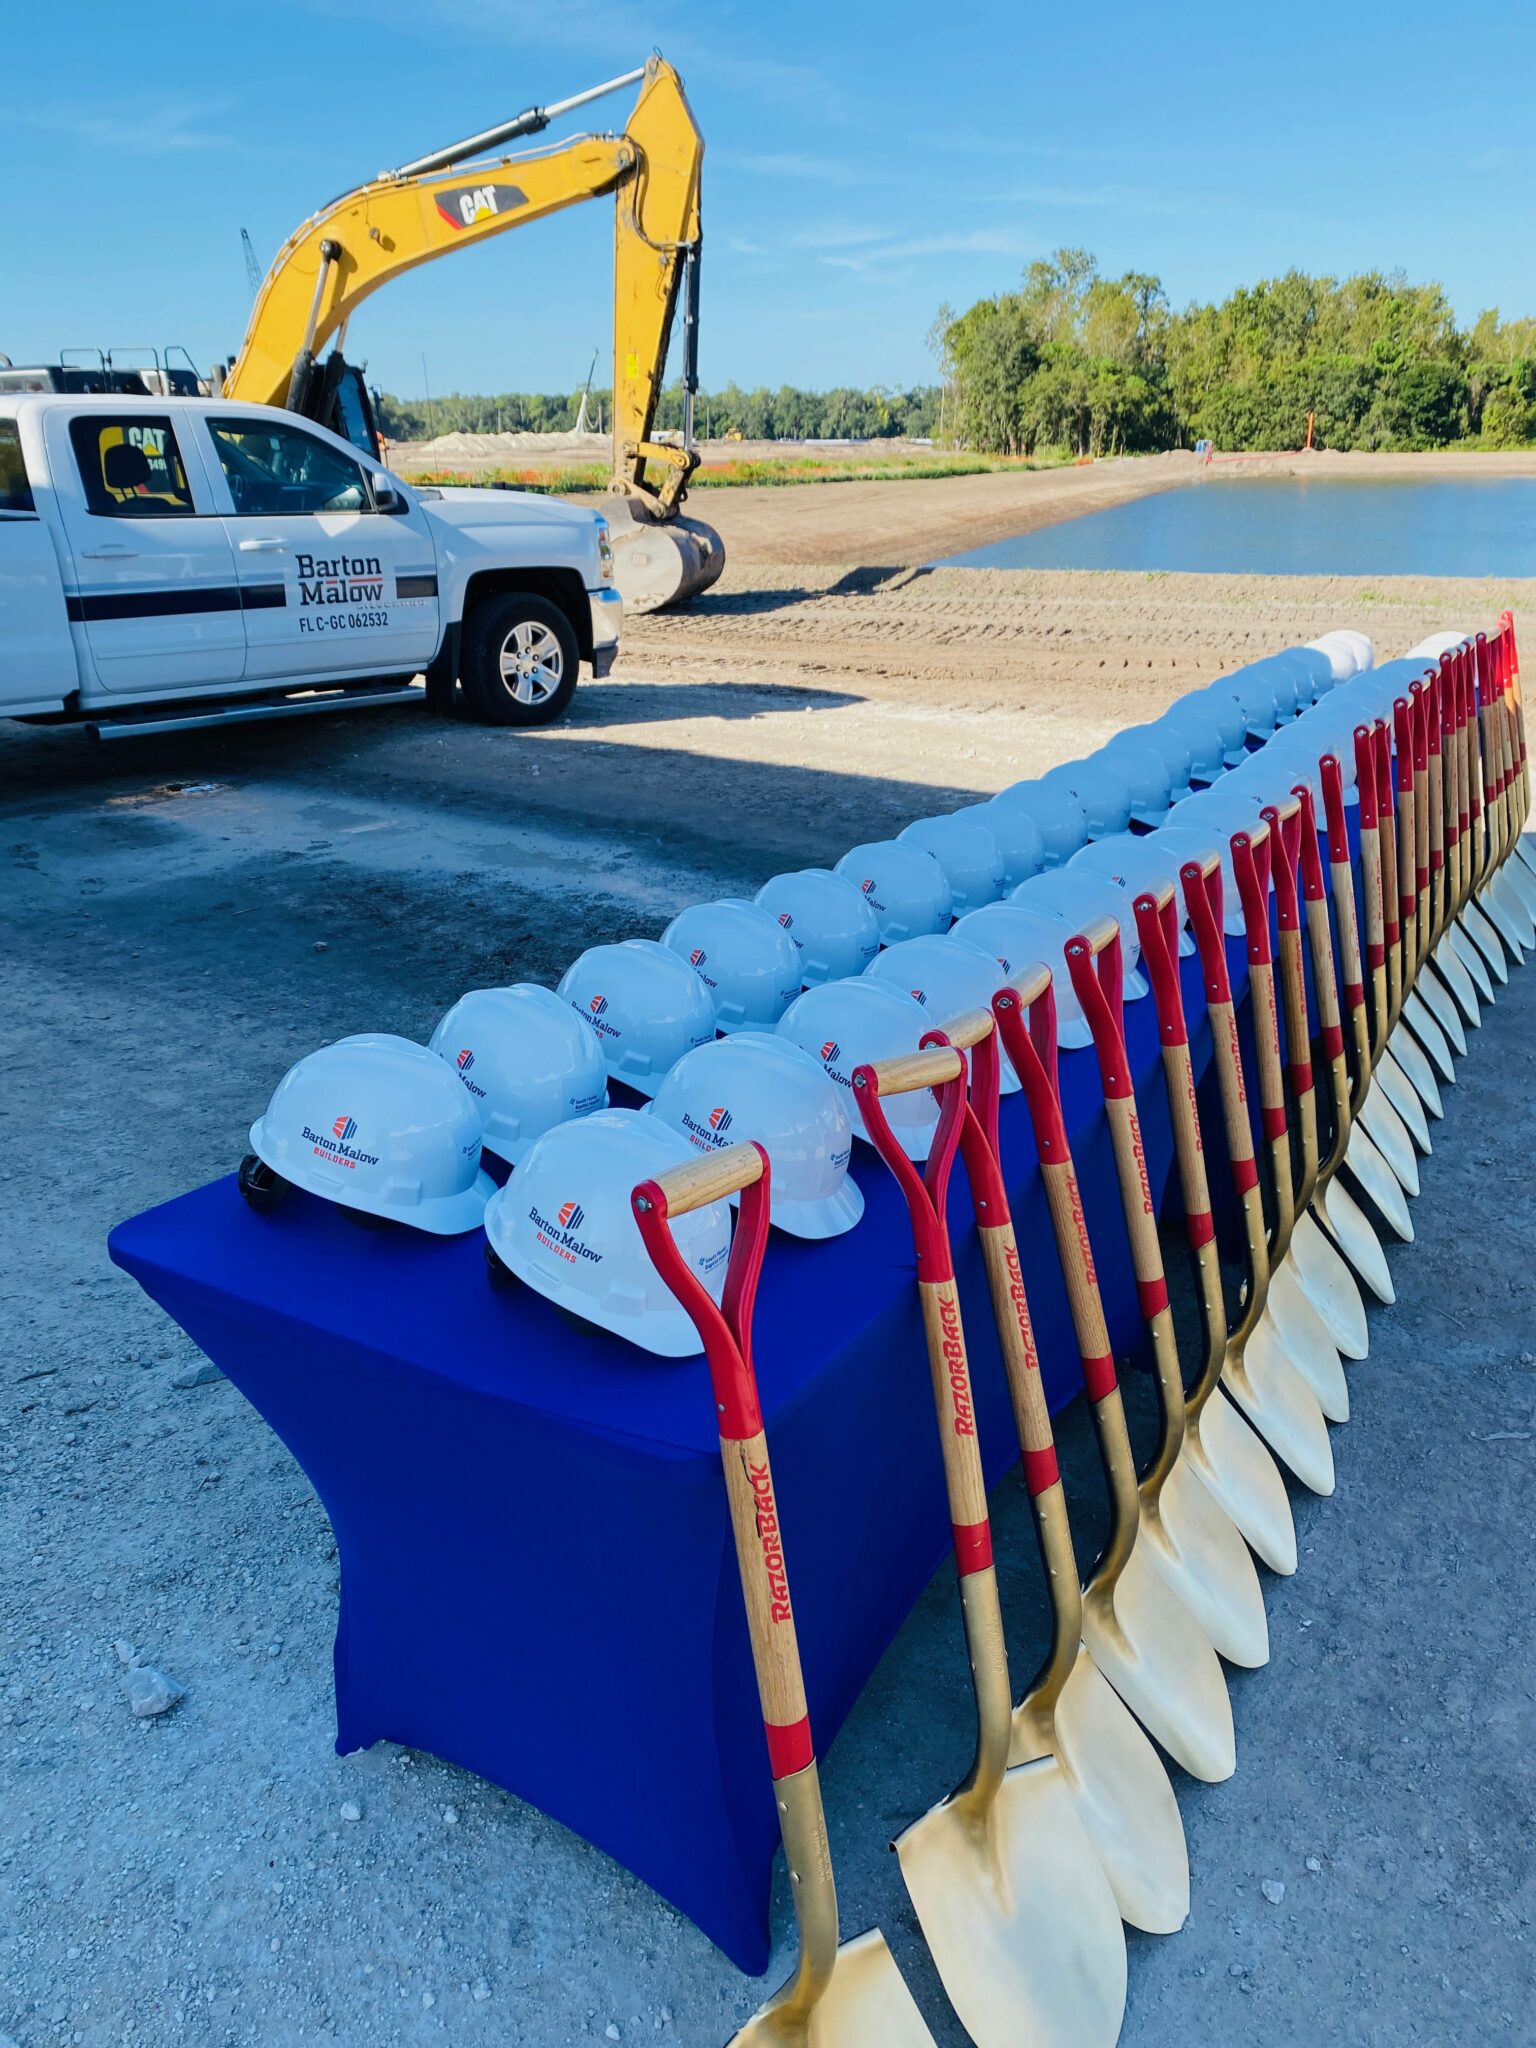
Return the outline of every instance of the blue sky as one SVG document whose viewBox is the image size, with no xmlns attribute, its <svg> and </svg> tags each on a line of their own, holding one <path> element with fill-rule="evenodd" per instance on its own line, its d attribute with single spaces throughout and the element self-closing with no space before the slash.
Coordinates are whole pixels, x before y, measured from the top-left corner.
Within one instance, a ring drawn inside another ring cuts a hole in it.
<svg viewBox="0 0 1536 2048">
<path fill-rule="evenodd" d="M 1026 260 L 1065 242 L 1092 248 L 1107 271 L 1154 270 L 1178 305 L 1295 265 L 1324 272 L 1393 265 L 1444 283 L 1459 313 L 1536 311 L 1536 242 L 1529 219 L 1536 147 L 1524 88 L 1536 59 L 1536 12 L 1504 0 L 1472 10 L 1408 0 L 1303 0 L 1271 10 L 1197 4 L 1061 7 L 659 0 L 265 0 L 260 7 L 197 6 L 165 21 L 105 0 L 77 0 L 65 10 L 7 9 L 5 118 L 0 134 L 0 347 L 19 362 L 52 359 L 62 345 L 181 342 L 201 365 L 234 351 L 250 304 L 238 232 L 246 227 L 264 264 L 305 214 L 379 169 L 630 68 L 657 46 L 681 69 L 707 141 L 702 366 L 705 383 L 906 384 L 932 376 L 925 338 L 937 307 L 1009 288 Z M 376 383 L 406 395 L 433 390 L 570 389 L 611 346 L 610 206 L 600 201 L 402 278 L 368 304 L 350 340 Z M 586 126 L 621 127 L 628 96 L 589 109 Z"/>
</svg>

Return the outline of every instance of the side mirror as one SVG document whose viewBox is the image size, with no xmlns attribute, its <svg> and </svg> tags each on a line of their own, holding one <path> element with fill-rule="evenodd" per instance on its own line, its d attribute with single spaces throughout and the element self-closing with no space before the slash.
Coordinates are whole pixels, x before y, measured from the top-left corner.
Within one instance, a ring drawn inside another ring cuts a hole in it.
<svg viewBox="0 0 1536 2048">
<path fill-rule="evenodd" d="M 374 475 L 372 479 L 373 502 L 375 512 L 383 514 L 393 514 L 403 512 L 406 508 L 406 500 L 392 479 L 382 475 Z"/>
</svg>

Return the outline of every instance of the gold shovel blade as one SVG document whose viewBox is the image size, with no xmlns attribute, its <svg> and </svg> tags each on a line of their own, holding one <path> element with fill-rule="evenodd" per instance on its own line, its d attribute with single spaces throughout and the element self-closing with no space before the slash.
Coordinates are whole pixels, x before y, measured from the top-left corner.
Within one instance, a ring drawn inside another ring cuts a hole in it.
<svg viewBox="0 0 1536 2048">
<path fill-rule="evenodd" d="M 1182 1451 L 1158 1495 L 1155 1515 L 1143 1508 L 1137 1542 L 1147 1544 L 1148 1560 L 1209 1637 L 1219 1656 L 1246 1668 L 1259 1668 L 1269 1661 L 1269 1636 L 1261 1586 L 1247 1543 Z"/>
<path fill-rule="evenodd" d="M 1420 1191 L 1420 1179 L 1416 1153 L 1409 1131 L 1374 1076 L 1360 1114 L 1359 1122 L 1382 1155 L 1407 1196 L 1416 1197 Z"/>
<path fill-rule="evenodd" d="M 1097 1665 L 1152 1737 L 1192 1775 L 1210 1783 L 1222 1782 L 1236 1770 L 1235 1732 L 1225 1677 L 1209 1637 L 1153 1568 L 1139 1539 L 1120 1574 L 1107 1585 L 1091 1583 L 1084 1596 L 1084 1639 Z"/>
<path fill-rule="evenodd" d="M 1395 1059 L 1430 1116 L 1438 1120 L 1444 1116 L 1443 1102 L 1434 1069 L 1420 1046 L 1408 1033 L 1399 1031 L 1394 1033 L 1383 1055 Z"/>
<path fill-rule="evenodd" d="M 1127 1969 L 1123 1928 L 1110 1886 L 1075 1810 L 1061 1770 L 1052 1757 L 1008 1769 L 988 1811 L 976 1814 L 962 1794 L 936 1807 L 905 1831 L 896 1844 L 903 1875 L 934 1962 L 957 2016 L 978 2048 L 1114 2048 L 1124 2015 Z"/>
<path fill-rule="evenodd" d="M 1426 1157 L 1433 1150 L 1425 1106 L 1393 1054 L 1384 1050 L 1371 1085 L 1373 1089 L 1378 1086 L 1405 1125 L 1418 1152 Z"/>
<path fill-rule="evenodd" d="M 1330 1236 L 1356 1272 L 1382 1303 L 1389 1305 L 1395 1301 L 1395 1289 L 1382 1245 L 1374 1227 L 1346 1188 L 1336 1179 L 1316 1196 L 1315 1206 Z"/>
<path fill-rule="evenodd" d="M 1491 1005 L 1495 998 L 1490 973 L 1483 956 L 1464 930 L 1459 922 L 1453 921 L 1446 932 L 1443 944 L 1457 959 L 1473 983 L 1482 1004 Z"/>
<path fill-rule="evenodd" d="M 1052 1712 L 1026 1701 L 1014 1711 L 1010 1763 L 1020 1765 L 1054 1753 L 1079 1818 L 1110 1885 L 1121 1919 L 1144 1932 L 1169 1935 L 1181 1929 L 1190 1909 L 1190 1885 L 1187 1846 L 1176 1797 L 1164 1765 L 1143 1730 L 1080 1643 L 1075 1662 Z"/>
<path fill-rule="evenodd" d="M 1289 1249 L 1297 1279 L 1316 1309 L 1341 1356 L 1355 1360 L 1363 1359 L 1369 1352 L 1369 1329 L 1363 1297 L 1356 1279 L 1340 1252 L 1334 1247 L 1307 1210 L 1297 1218 Z"/>
<path fill-rule="evenodd" d="M 808 2009 L 792 1996 L 792 1982 L 764 2006 L 731 2038 L 728 2048 L 887 2048 L 934 2048 L 933 2036 L 921 2016 L 879 1929 L 874 1929 L 839 1946 L 829 1983 Z"/>
<path fill-rule="evenodd" d="M 1422 1001 L 1435 1018 L 1457 1056 L 1464 1056 L 1467 1050 L 1466 1036 L 1456 1004 L 1444 984 L 1431 969 L 1421 974 L 1416 984 L 1413 999 Z"/>
<path fill-rule="evenodd" d="M 1402 1187 L 1362 1123 L 1357 1121 L 1351 1133 L 1345 1156 L 1345 1165 L 1397 1237 L 1406 1243 L 1414 1240 L 1415 1232 Z"/>
<path fill-rule="evenodd" d="M 1396 1053 L 1405 1025 L 1426 1053 L 1438 1077 L 1442 1082 L 1453 1083 L 1457 1077 L 1450 1046 L 1438 1023 L 1416 991 L 1410 991 L 1404 1001 L 1399 1024 L 1389 1038 L 1388 1044 Z"/>
<path fill-rule="evenodd" d="M 1255 1552 L 1272 1571 L 1287 1577 L 1297 1570 L 1298 1553 L 1293 1514 L 1285 1481 L 1270 1451 L 1234 1405 L 1218 1390 L 1202 1409 L 1197 1422 L 1191 1424 L 1185 1440 L 1191 1463 Z"/>
<path fill-rule="evenodd" d="M 1513 889 L 1506 871 L 1502 868 L 1494 874 L 1483 893 L 1482 903 L 1495 927 L 1515 955 L 1517 963 L 1522 963 L 1526 955 L 1536 943 L 1536 928 L 1527 909 Z"/>
<path fill-rule="evenodd" d="M 1434 948 L 1430 957 L 1434 968 L 1453 997 L 1464 1024 L 1471 1029 L 1481 1026 L 1481 1010 L 1476 989 L 1471 977 L 1453 946 L 1443 938 Z"/>
<path fill-rule="evenodd" d="M 1508 984 L 1508 964 L 1502 943 L 1480 906 L 1475 901 L 1467 901 L 1459 914 L 1461 923 L 1482 956 L 1493 977 L 1501 984 Z"/>
<path fill-rule="evenodd" d="M 1348 1386 L 1339 1353 L 1315 1306 L 1307 1299 L 1289 1258 L 1271 1274 L 1265 1314 L 1284 1353 L 1312 1389 L 1327 1421 L 1341 1423 L 1349 1420 L 1350 1406 Z"/>
<path fill-rule="evenodd" d="M 1228 1367 L 1221 1382 L 1277 1456 L 1303 1484 L 1323 1497 L 1332 1494 L 1335 1482 L 1333 1458 L 1327 1425 L 1314 1393 L 1281 1350 L 1268 1317 L 1262 1317 L 1247 1344 L 1241 1370 Z"/>
</svg>

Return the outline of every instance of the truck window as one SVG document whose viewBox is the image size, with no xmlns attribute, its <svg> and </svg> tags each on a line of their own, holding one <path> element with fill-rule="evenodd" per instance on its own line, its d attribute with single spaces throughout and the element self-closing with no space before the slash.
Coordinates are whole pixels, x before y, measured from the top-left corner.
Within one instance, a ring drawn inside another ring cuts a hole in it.
<svg viewBox="0 0 1536 2048">
<path fill-rule="evenodd" d="M 80 415 L 70 422 L 70 434 L 86 495 L 88 508 L 93 515 L 111 517 L 192 516 L 195 509 L 170 417 L 92 412 Z"/>
<path fill-rule="evenodd" d="M 372 501 L 361 467 L 325 443 L 285 423 L 238 419 L 213 419 L 208 422 L 237 513 L 248 515 L 289 515 L 370 510 Z"/>
<path fill-rule="evenodd" d="M 0 419 L 0 514 L 31 514 L 35 512 L 33 497 L 23 458 L 17 424 L 14 419 Z"/>
</svg>

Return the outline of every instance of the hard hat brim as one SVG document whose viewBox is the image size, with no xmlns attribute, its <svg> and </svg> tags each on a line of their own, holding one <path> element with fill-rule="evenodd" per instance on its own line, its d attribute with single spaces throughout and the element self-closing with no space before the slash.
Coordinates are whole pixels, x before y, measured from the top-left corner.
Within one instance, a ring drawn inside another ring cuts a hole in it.
<svg viewBox="0 0 1536 2048">
<path fill-rule="evenodd" d="M 814 1199 L 783 1200 L 775 1189 L 770 1193 L 770 1221 L 773 1226 L 795 1237 L 809 1241 L 821 1241 L 843 1234 L 858 1223 L 864 1212 L 864 1197 L 852 1178 L 845 1177 L 842 1186 L 832 1195 Z M 732 1196 L 733 1207 L 739 1205 L 739 1196 Z"/>
<path fill-rule="evenodd" d="M 483 1167 L 477 1168 L 472 1185 L 459 1193 L 429 1198 L 409 1206 L 360 1196 L 351 1190 L 341 1191 L 306 1172 L 304 1166 L 275 1156 L 276 1149 L 266 1144 L 262 1119 L 258 1119 L 249 1132 L 251 1148 L 264 1163 L 295 1187 L 322 1200 L 408 1226 L 433 1235 L 450 1236 L 469 1233 L 482 1225 L 486 1206 L 496 1189 L 496 1182 Z"/>
<path fill-rule="evenodd" d="M 700 1354 L 703 1348 L 694 1324 L 682 1308 L 655 1309 L 633 1313 L 597 1307 L 589 1296 L 559 1283 L 541 1268 L 536 1270 L 511 1245 L 496 1245 L 497 1254 L 512 1273 L 533 1292 L 586 1324 L 628 1341 L 654 1355 L 679 1359 Z"/>
</svg>

